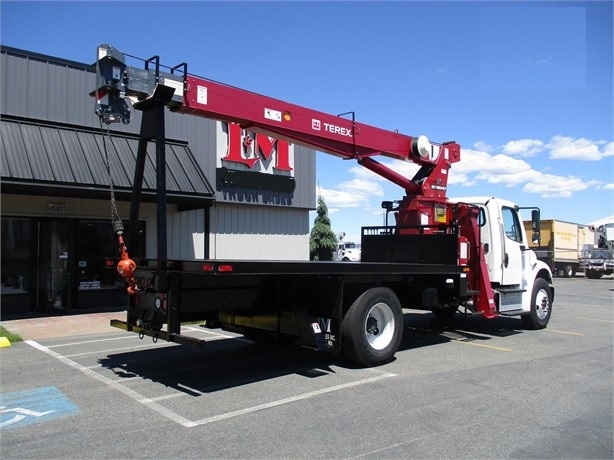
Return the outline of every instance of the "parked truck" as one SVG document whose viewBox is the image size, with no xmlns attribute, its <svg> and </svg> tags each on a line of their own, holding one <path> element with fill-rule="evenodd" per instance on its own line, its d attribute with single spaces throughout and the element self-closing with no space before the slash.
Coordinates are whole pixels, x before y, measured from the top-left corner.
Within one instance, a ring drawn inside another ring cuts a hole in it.
<svg viewBox="0 0 614 460">
<path fill-rule="evenodd" d="M 339 240 L 338 247 L 335 257 L 335 260 L 347 262 L 350 261 L 356 262 L 361 260 L 361 244 L 349 241 L 342 241 L 345 236 L 345 232 L 338 235 Z"/>
<path fill-rule="evenodd" d="M 540 243 L 529 241 L 529 246 L 534 250 L 539 260 L 543 261 L 548 265 L 555 276 L 568 277 L 574 277 L 578 271 L 581 271 L 582 253 L 590 239 L 592 242 L 592 235 L 586 226 L 571 222 L 552 219 L 542 220 L 540 224 Z M 532 221 L 524 221 L 525 230 L 530 231 L 532 227 Z"/>
<path fill-rule="evenodd" d="M 446 197 L 449 168 L 461 159 L 461 146 L 455 142 L 434 143 L 424 136 L 411 136 L 370 126 L 353 119 L 320 112 L 189 74 L 185 62 L 163 73 L 157 55 L 147 61 L 143 70 L 125 65 L 124 55 L 109 45 L 99 45 L 96 66 L 95 111 L 104 123 L 130 122 L 132 109 L 126 98 L 132 99 L 134 109 L 143 111 L 130 216 L 131 223 L 138 218 L 143 172 L 148 143 L 155 140 L 157 172 L 157 258 L 133 260 L 128 253 L 133 235 L 124 235 L 122 221 L 113 220 L 121 257 L 116 270 L 125 278 L 130 298 L 126 320 L 111 320 L 113 326 L 158 340 L 197 345 L 203 341 L 182 334 L 181 323 L 201 320 L 204 326 L 237 332 L 252 340 L 291 343 L 337 352 L 361 366 L 376 366 L 390 361 L 399 347 L 404 329 L 403 307 L 427 309 L 439 317 L 449 318 L 459 310 L 491 319 L 500 316 L 519 316 L 525 328 L 545 329 L 551 317 L 554 294 L 551 271 L 531 250 L 518 206 L 510 201 L 491 197 L 471 197 L 452 200 Z M 311 147 L 340 158 L 352 160 L 401 187 L 405 193 L 401 200 L 382 202 L 383 208 L 394 215 L 395 225 L 361 228 L 362 261 L 357 263 L 313 261 L 168 260 L 166 249 L 166 186 L 164 180 L 164 115 L 166 108 L 179 113 L 221 120 Z M 420 168 L 413 178 L 407 178 L 374 158 L 380 156 L 416 163 Z M 533 208 L 530 237 L 539 237 L 539 210 Z"/>
<path fill-rule="evenodd" d="M 605 275 L 612 275 L 614 272 L 614 216 L 611 221 L 602 222 L 596 225 L 589 225 L 588 229 L 590 233 L 590 243 L 585 248 L 580 264 L 581 269 L 585 272 L 586 277 L 592 279 L 598 279 Z"/>
</svg>

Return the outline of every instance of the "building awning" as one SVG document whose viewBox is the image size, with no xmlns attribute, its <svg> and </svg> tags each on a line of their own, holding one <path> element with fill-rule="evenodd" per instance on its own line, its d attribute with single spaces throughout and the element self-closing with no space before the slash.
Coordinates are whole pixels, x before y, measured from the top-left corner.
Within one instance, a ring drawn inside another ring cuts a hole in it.
<svg viewBox="0 0 614 460">
<path fill-rule="evenodd" d="M 139 137 L 118 133 L 104 134 L 100 131 L 67 126 L 38 123 L 31 120 L 18 119 L 2 116 L 0 124 L 1 185 L 3 193 L 16 193 L 34 195 L 79 196 L 85 198 L 102 199 L 109 198 L 109 179 L 105 149 L 109 156 L 111 172 L 116 199 L 130 201 Z M 214 199 L 214 191 L 186 143 L 166 141 L 166 156 L 167 202 L 185 209 L 206 206 Z M 147 202 L 155 202 L 156 195 L 155 143 L 149 142 L 147 148 L 147 159 L 144 172 L 142 199 Z"/>
</svg>

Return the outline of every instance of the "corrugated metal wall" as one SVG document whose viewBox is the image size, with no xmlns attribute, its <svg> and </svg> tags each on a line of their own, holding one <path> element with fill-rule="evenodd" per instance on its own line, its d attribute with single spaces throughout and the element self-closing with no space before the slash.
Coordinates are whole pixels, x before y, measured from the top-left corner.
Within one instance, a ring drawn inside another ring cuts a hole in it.
<svg viewBox="0 0 614 460">
<path fill-rule="evenodd" d="M 259 199 L 252 204 L 234 203 L 231 195 L 216 192 L 215 225 L 211 226 L 210 242 L 218 241 L 211 245 L 211 255 L 220 258 L 237 257 L 237 253 L 243 258 L 262 258 L 262 248 L 266 248 L 266 259 L 308 259 L 309 210 L 315 208 L 315 151 L 295 145 L 294 172 L 296 187 L 290 203 L 269 201 L 267 206 Z M 95 75 L 91 66 L 58 58 L 52 58 L 3 47 L 0 64 L 0 99 L 2 114 L 89 127 L 99 127 L 99 119 L 94 113 L 94 99 L 88 95 L 95 87 Z M 215 185 L 216 149 L 215 141 L 216 122 L 197 117 L 167 112 L 166 136 L 170 139 L 187 141 L 199 164 L 211 183 Z M 177 212 L 169 208 L 169 258 L 199 258 L 201 241 L 207 228 L 204 210 Z M 136 110 L 131 125 L 113 124 L 110 129 L 119 132 L 139 133 L 141 114 Z M 155 221 L 148 221 L 148 248 L 155 248 Z M 258 242 L 255 244 L 242 244 L 248 240 Z M 97 44 L 92 44 L 93 55 Z"/>
<path fill-rule="evenodd" d="M 246 259 L 254 258 L 268 260 L 309 260 L 309 235 L 305 233 L 303 229 L 309 226 L 308 214 L 301 210 L 297 210 L 262 206 L 232 205 L 218 203 L 211 208 L 211 235 L 210 240 L 211 256 L 219 258 Z"/>
</svg>

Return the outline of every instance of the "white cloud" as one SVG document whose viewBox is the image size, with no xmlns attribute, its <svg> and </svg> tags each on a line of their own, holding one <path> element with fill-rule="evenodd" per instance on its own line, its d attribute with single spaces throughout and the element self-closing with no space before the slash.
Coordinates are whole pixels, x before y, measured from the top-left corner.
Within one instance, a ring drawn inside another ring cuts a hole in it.
<svg viewBox="0 0 614 460">
<path fill-rule="evenodd" d="M 509 142 L 503 146 L 503 153 L 511 155 L 515 155 L 527 157 L 531 157 L 543 150 L 544 144 L 541 140 L 535 139 L 521 139 L 519 140 L 513 140 Z"/>
<path fill-rule="evenodd" d="M 480 183 L 486 183 L 508 187 L 514 187 L 523 185 L 523 191 L 538 194 L 545 198 L 564 197 L 570 197 L 574 192 L 583 191 L 596 183 L 587 182 L 572 176 L 563 176 L 551 174 L 545 174 L 532 168 L 526 161 L 503 154 L 491 155 L 486 152 L 464 148 L 461 153 L 461 161 L 453 165 L 450 174 L 449 183 L 467 186 L 474 186 Z"/>
<path fill-rule="evenodd" d="M 601 140 L 595 141 L 584 138 L 575 138 L 557 135 L 547 142 L 536 139 L 527 138 L 512 140 L 503 145 L 498 152 L 490 145 L 483 141 L 475 142 L 475 149 L 463 148 L 461 152 L 461 161 L 452 164 L 448 176 L 448 185 L 474 187 L 491 185 L 495 194 L 494 187 L 517 188 L 527 193 L 537 194 L 544 198 L 567 198 L 578 192 L 591 188 L 603 190 L 614 190 L 614 184 L 601 181 L 584 179 L 570 175 L 552 174 L 546 171 L 556 171 L 552 162 L 542 164 L 539 171 L 525 160 L 542 151 L 550 150 L 550 159 L 576 159 L 588 161 L 594 161 L 614 155 L 614 143 Z M 378 199 L 390 194 L 394 186 L 386 179 L 359 165 L 353 165 L 349 169 L 352 179 L 340 183 L 332 189 L 321 190 L 331 213 L 347 208 L 360 209 L 362 213 L 371 213 L 381 215 Z M 378 161 L 401 176 L 411 179 L 419 169 L 418 164 L 378 157 Z"/>
<path fill-rule="evenodd" d="M 493 151 L 493 147 L 485 142 L 486 141 L 478 141 L 473 144 L 474 148 L 480 151 L 486 152 L 490 152 Z"/>
<path fill-rule="evenodd" d="M 614 156 L 614 142 L 610 142 L 605 145 L 605 146 L 602 153 L 604 157 L 613 156 Z"/>
<path fill-rule="evenodd" d="M 382 197 L 384 193 L 381 182 L 378 176 L 369 171 L 365 175 L 365 168 L 360 167 L 356 168 L 351 168 L 349 171 L 359 177 L 339 183 L 335 189 L 326 189 L 318 186 L 316 193 L 322 195 L 331 213 L 335 212 L 341 208 L 369 208 L 369 200 L 373 197 Z"/>
<path fill-rule="evenodd" d="M 482 176 L 495 175 L 516 174 L 530 170 L 531 166 L 523 160 L 513 158 L 507 155 L 502 154 L 492 155 L 486 152 L 463 148 L 461 151 L 461 161 L 452 165 L 452 173 L 459 171 L 464 173 L 477 172 Z"/>
<path fill-rule="evenodd" d="M 377 181 L 360 178 L 356 178 L 349 181 L 342 182 L 338 186 L 340 189 L 354 194 L 357 196 L 382 196 L 383 192 L 381 184 Z"/>
<path fill-rule="evenodd" d="M 597 161 L 607 156 L 614 156 L 614 142 L 609 142 L 602 140 L 596 141 L 584 138 L 574 138 L 560 135 L 552 136 L 550 141 L 546 143 L 538 139 L 531 139 L 527 138 L 523 139 L 512 140 L 503 145 L 502 150 L 502 154 L 525 157 L 533 157 L 538 153 L 547 149 L 550 150 L 550 159 L 566 159 L 586 161 Z M 485 152 L 492 152 L 493 148 L 481 140 L 474 145 L 476 149 Z M 599 146 L 604 146 L 601 150 Z"/>
<path fill-rule="evenodd" d="M 326 189 L 320 187 L 317 192 L 323 197 L 331 213 L 336 211 L 337 208 L 356 208 L 362 206 L 364 202 L 364 198 L 348 191 L 340 190 Z"/>
<path fill-rule="evenodd" d="M 585 161 L 599 161 L 605 154 L 600 152 L 598 142 L 583 138 L 576 139 L 569 137 L 557 135 L 552 138 L 547 146 L 550 150 L 550 158 L 555 159 L 565 159 Z M 606 145 L 607 156 L 614 155 L 613 148 L 610 143 Z"/>
<path fill-rule="evenodd" d="M 488 183 L 502 185 L 506 187 L 513 187 L 534 179 L 539 173 L 531 168 L 529 164 L 522 160 L 517 159 L 501 154 L 499 154 L 492 157 L 491 159 L 480 173 L 476 175 L 476 179 L 488 182 Z"/>
<path fill-rule="evenodd" d="M 451 170 L 448 176 L 448 185 L 472 186 L 477 185 L 477 182 L 469 176 L 469 174 L 453 170 Z"/>
<path fill-rule="evenodd" d="M 523 187 L 523 191 L 530 193 L 535 193 L 545 198 L 567 198 L 572 196 L 573 192 L 577 192 L 588 189 L 589 185 L 580 179 L 572 176 L 565 177 L 548 174 L 541 174 L 538 178 L 529 182 Z"/>
</svg>

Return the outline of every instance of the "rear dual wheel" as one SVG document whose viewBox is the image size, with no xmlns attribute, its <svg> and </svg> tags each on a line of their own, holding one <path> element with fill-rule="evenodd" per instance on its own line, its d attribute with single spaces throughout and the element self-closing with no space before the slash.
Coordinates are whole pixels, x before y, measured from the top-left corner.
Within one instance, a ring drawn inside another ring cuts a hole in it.
<svg viewBox="0 0 614 460">
<path fill-rule="evenodd" d="M 398 299 L 391 289 L 383 287 L 375 287 L 364 292 L 357 298 L 346 313 L 342 322 L 341 332 L 342 342 L 342 351 L 347 358 L 357 364 L 367 367 L 380 365 L 390 361 L 398 349 L 402 338 L 403 326 L 403 317 L 402 308 Z"/>
</svg>

